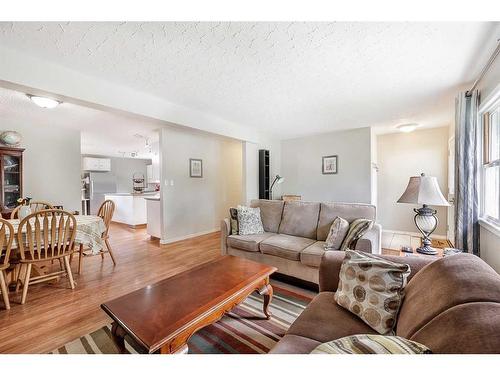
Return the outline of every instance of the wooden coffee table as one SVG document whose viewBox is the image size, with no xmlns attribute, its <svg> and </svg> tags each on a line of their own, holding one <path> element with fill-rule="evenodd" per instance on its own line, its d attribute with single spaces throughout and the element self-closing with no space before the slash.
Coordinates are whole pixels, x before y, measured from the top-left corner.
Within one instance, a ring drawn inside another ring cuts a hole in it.
<svg viewBox="0 0 500 375">
<path fill-rule="evenodd" d="M 233 256 L 224 257 L 199 266 L 101 305 L 102 309 L 113 319 L 112 328 L 113 339 L 121 353 L 126 353 L 124 339 L 127 334 L 147 353 L 158 352 L 164 354 L 187 352 L 187 341 L 196 331 L 221 319 L 225 313 L 241 302 L 253 292 L 257 291 L 264 296 L 263 311 L 268 320 L 271 315 L 268 309 L 274 291 L 269 283 L 269 277 L 277 268 Z"/>
</svg>

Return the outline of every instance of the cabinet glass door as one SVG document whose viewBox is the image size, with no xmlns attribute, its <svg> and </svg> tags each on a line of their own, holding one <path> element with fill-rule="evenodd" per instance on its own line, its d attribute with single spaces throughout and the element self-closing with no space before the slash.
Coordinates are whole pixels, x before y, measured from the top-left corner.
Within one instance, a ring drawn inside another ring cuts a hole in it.
<svg viewBox="0 0 500 375">
<path fill-rule="evenodd" d="M 3 174 L 4 178 L 3 183 L 3 200 L 5 208 L 14 208 L 18 205 L 17 200 L 20 196 L 20 180 L 21 176 L 20 171 L 20 158 L 16 156 L 8 155 L 3 155 Z"/>
</svg>

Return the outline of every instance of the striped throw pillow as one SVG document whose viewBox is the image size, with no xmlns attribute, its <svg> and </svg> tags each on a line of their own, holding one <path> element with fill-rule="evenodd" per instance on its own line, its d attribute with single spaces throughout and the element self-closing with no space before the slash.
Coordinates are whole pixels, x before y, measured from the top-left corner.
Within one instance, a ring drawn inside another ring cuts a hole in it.
<svg viewBox="0 0 500 375">
<path fill-rule="evenodd" d="M 368 219 L 360 218 L 354 220 L 350 225 L 347 234 L 344 239 L 340 248 L 341 251 L 344 251 L 348 249 L 354 249 L 356 246 L 358 240 L 367 232 L 371 229 L 373 225 L 373 221 Z"/>
<path fill-rule="evenodd" d="M 336 340 L 321 344 L 312 351 L 311 354 L 432 354 L 431 350 L 419 343 L 396 336 L 372 335 L 367 334 L 363 335 L 356 335 L 344 337 Z"/>
</svg>

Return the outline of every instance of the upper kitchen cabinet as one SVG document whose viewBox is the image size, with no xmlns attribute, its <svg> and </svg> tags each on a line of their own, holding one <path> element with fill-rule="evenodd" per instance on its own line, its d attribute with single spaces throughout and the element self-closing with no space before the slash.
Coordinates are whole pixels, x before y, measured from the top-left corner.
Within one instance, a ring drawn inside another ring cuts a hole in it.
<svg viewBox="0 0 500 375">
<path fill-rule="evenodd" d="M 82 169 L 85 171 L 97 171 L 106 172 L 111 171 L 111 160 L 108 158 L 85 157 L 83 157 L 83 158 L 83 162 Z"/>
<path fill-rule="evenodd" d="M 23 153 L 24 149 L 18 148 L 0 147 L 0 165 L 1 173 L 0 186 L 1 194 L 0 198 L 1 212 L 3 217 L 9 217 L 12 210 L 18 205 L 17 200 L 22 197 L 23 187 Z"/>
</svg>

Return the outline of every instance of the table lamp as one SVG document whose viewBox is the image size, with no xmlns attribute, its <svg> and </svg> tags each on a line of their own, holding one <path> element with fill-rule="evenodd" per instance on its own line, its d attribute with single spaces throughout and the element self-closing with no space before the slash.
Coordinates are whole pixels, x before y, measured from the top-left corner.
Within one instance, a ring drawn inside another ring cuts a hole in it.
<svg viewBox="0 0 500 375">
<path fill-rule="evenodd" d="M 436 177 L 426 176 L 423 172 L 420 176 L 414 176 L 410 178 L 407 188 L 397 202 L 399 203 L 422 204 L 422 208 L 414 209 L 415 214 L 414 221 L 416 226 L 423 236 L 422 246 L 416 249 L 420 253 L 430 255 L 436 255 L 437 251 L 431 247 L 431 241 L 430 236 L 436 228 L 438 224 L 438 219 L 436 216 L 437 211 L 427 206 L 449 206 L 448 202 L 444 197 L 439 187 Z"/>
</svg>

